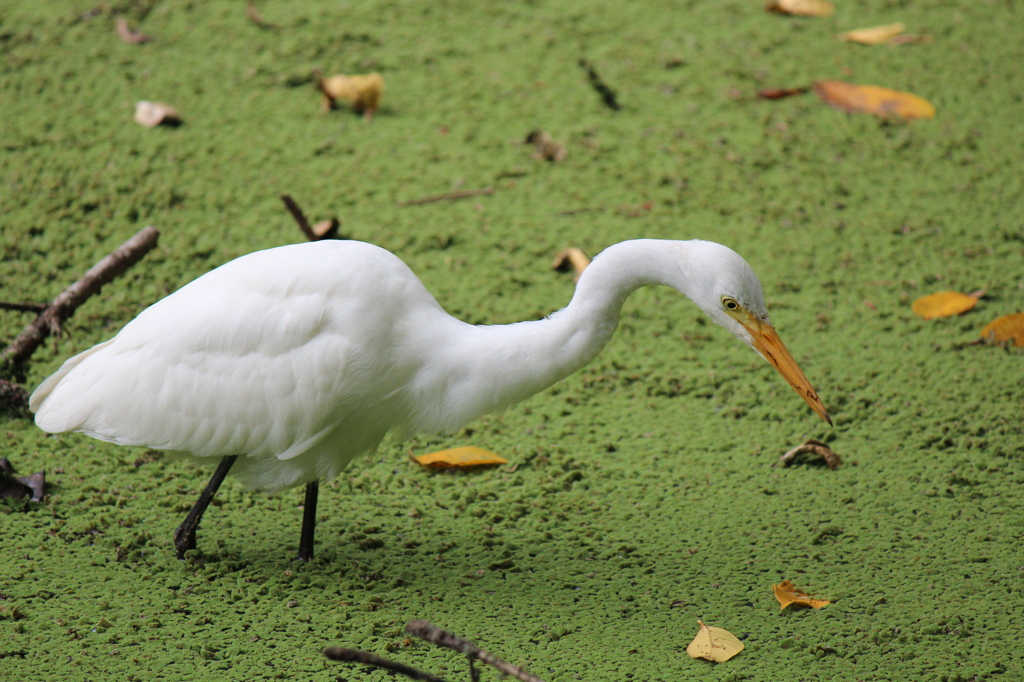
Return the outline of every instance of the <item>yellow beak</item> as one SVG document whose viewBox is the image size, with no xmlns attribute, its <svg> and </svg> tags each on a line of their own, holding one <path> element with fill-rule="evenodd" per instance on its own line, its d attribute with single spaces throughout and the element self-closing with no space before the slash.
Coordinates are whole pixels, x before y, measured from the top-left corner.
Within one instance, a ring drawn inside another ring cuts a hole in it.
<svg viewBox="0 0 1024 682">
<path fill-rule="evenodd" d="M 754 347 L 785 379 L 800 395 L 816 414 L 832 426 L 832 421 L 817 393 L 779 337 L 774 327 L 755 318 L 743 316 L 746 318 L 739 320 L 751 335 Z"/>
</svg>

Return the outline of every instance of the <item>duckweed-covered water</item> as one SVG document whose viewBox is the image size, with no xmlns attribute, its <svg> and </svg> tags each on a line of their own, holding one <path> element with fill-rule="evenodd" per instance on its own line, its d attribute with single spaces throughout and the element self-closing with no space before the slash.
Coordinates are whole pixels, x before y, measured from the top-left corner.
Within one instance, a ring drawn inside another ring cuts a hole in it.
<svg viewBox="0 0 1024 682">
<path fill-rule="evenodd" d="M 592 253 L 628 237 L 711 238 L 746 256 L 762 279 L 776 327 L 834 415 L 835 429 L 823 424 L 765 363 L 669 289 L 641 290 L 627 302 L 617 337 L 590 367 L 505 413 L 482 418 L 459 433 L 389 444 L 322 489 L 316 560 L 296 561 L 302 490 L 269 497 L 227 482 L 201 527 L 198 554 L 176 561 L 171 539 L 208 470 L 73 435 L 50 437 L 16 414 L 0 413 L 2 451 L 24 474 L 45 468 L 51 491 L 43 504 L 7 504 L 0 515 L 0 678 L 47 680 L 387 680 L 389 674 L 325 660 L 328 645 L 365 649 L 459 681 L 469 678 L 461 656 L 405 637 L 404 622 L 425 617 L 550 680 L 1022 680 L 1024 477 L 1021 353 L 972 343 L 994 317 L 1024 310 L 1022 7 L 1014 2 L 843 2 L 827 20 L 768 15 L 759 2 L 258 2 L 264 28 L 251 21 L 239 1 L 25 3 L 7 0 L 0 10 L 0 279 L 3 301 L 47 301 L 145 224 L 162 230 L 159 249 L 80 308 L 61 339 L 38 350 L 20 378 L 31 389 L 73 354 L 109 337 L 140 310 L 211 268 L 247 252 L 304 239 L 278 198 L 290 192 L 313 219 L 341 217 L 344 235 L 385 246 L 407 261 L 452 314 L 478 324 L 541 318 L 570 300 L 572 277 L 550 271 L 552 255 L 570 244 Z M 769 103 L 754 96 L 763 87 L 797 87 L 827 77 L 912 91 L 937 105 L 937 118 L 904 125 L 835 111 L 808 95 Z M 344 111 L 321 114 L 312 70 L 384 75 L 384 107 L 371 123 Z M 509 466 L 469 472 L 424 471 L 407 455 L 465 443 L 501 452 Z M 735 632 L 747 649 L 723 665 L 690 659 L 684 652 L 700 620 Z M 925 323 L 909 311 L 915 297 L 945 289 L 988 291 L 973 312 Z M 898 21 L 932 42 L 870 48 L 835 41 L 839 31 Z M 836 472 L 812 462 L 779 469 L 776 457 L 810 437 L 827 440 L 845 462 Z M 131 121 L 140 99 L 170 102 L 186 120 L 179 128 L 144 129 Z M 770 587 L 784 578 L 834 603 L 820 610 L 779 610 Z M 536 159 L 523 139 L 538 127 L 566 144 L 570 156 L 558 165 Z M 577 62 L 582 56 L 618 94 L 621 111 L 606 108 Z M 450 191 L 487 187 L 493 194 L 411 206 L 398 202 Z M 154 40 L 127 45 L 113 31 L 115 12 Z M 0 324 L 6 344 L 32 317 L 6 310 Z"/>
</svg>

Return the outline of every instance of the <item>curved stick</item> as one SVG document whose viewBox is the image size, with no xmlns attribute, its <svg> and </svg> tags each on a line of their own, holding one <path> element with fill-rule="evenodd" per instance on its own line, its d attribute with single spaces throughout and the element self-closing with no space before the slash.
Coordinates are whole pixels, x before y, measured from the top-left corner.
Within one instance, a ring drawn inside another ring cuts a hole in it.
<svg viewBox="0 0 1024 682">
<path fill-rule="evenodd" d="M 20 363 L 28 359 L 48 335 L 59 332 L 64 321 L 71 317 L 79 305 L 133 265 L 157 245 L 159 230 L 148 225 L 95 265 L 77 281 L 66 289 L 30 323 L 4 351 L 2 358 L 15 363 Z"/>
</svg>

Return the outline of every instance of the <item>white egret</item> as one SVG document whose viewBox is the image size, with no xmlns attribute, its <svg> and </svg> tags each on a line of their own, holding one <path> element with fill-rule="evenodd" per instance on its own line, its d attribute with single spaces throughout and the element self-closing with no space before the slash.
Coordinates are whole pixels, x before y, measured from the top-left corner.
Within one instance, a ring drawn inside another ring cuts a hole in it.
<svg viewBox="0 0 1024 682">
<path fill-rule="evenodd" d="M 403 438 L 419 432 L 451 432 L 483 414 L 503 409 L 542 390 L 589 363 L 610 340 L 627 295 L 645 285 L 667 285 L 687 296 L 715 321 L 751 346 L 776 368 L 818 415 L 831 423 L 822 402 L 770 324 L 760 283 L 747 262 L 727 247 L 707 241 L 632 240 L 609 247 L 582 273 L 570 305 L 542 320 L 490 326 L 464 324 L 446 313 L 406 264 L 383 248 L 355 241 L 324 241 L 279 247 L 242 256 L 206 274 L 143 311 L 115 337 L 69 359 L 36 389 L 29 401 L 38 426 L 49 433 L 78 432 L 116 444 L 168 450 L 221 459 L 214 476 L 174 536 L 179 557 L 195 545 L 195 533 L 202 514 L 231 467 L 251 487 L 272 491 L 307 483 L 299 558 L 312 558 L 318 481 L 335 477 L 359 454 L 374 450 L 389 431 Z"/>
</svg>

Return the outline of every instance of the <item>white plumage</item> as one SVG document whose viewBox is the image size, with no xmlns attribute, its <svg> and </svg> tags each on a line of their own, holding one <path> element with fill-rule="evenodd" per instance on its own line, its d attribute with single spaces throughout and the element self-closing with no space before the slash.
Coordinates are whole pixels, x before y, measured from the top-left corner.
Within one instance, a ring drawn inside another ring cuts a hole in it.
<svg viewBox="0 0 1024 682">
<path fill-rule="evenodd" d="M 146 309 L 114 338 L 68 360 L 32 394 L 30 403 L 40 429 L 53 433 L 75 431 L 113 443 L 185 452 L 200 457 L 240 456 L 234 470 L 250 486 L 271 490 L 335 476 L 358 454 L 375 449 L 390 430 L 403 437 L 419 432 L 452 431 L 484 413 L 502 409 L 547 387 L 588 363 L 611 338 L 625 297 L 642 285 L 665 284 L 678 290 L 772 362 L 820 415 L 828 419 L 822 404 L 769 325 L 760 284 L 747 263 L 730 249 L 712 242 L 637 240 L 610 246 L 584 271 L 570 305 L 543 320 L 496 326 L 473 326 L 449 316 L 401 259 L 379 247 L 355 241 L 324 241 L 280 247 L 247 255 L 214 270 Z"/>
</svg>

